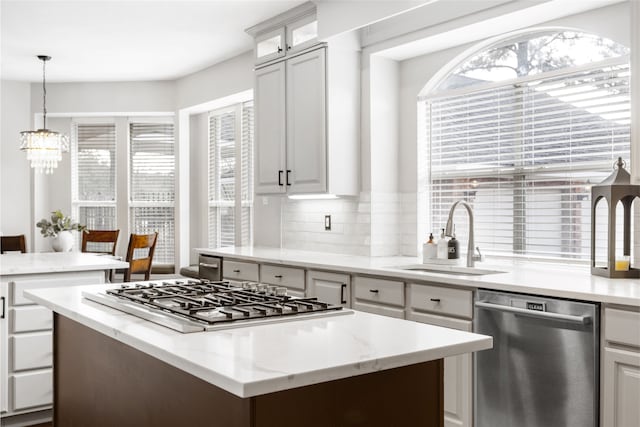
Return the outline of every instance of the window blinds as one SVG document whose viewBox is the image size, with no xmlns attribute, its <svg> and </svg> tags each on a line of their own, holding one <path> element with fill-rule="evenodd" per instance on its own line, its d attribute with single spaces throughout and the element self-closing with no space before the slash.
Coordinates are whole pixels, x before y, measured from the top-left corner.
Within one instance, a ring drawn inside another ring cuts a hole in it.
<svg viewBox="0 0 640 427">
<path fill-rule="evenodd" d="M 116 229 L 116 210 L 115 206 L 116 188 L 116 140 L 115 123 L 80 123 L 74 122 L 72 128 L 72 142 L 74 146 L 72 153 L 72 194 L 74 215 L 81 224 L 85 224 L 90 229 Z"/>
<path fill-rule="evenodd" d="M 154 257 L 154 264 L 174 264 L 175 228 L 175 211 L 174 207 L 175 193 L 175 149 L 174 128 L 173 123 L 131 122 L 129 126 L 130 154 L 130 228 L 132 233 L 147 234 L 158 231 L 158 237 Z"/>
<path fill-rule="evenodd" d="M 521 82 L 496 86 L 487 89 L 426 100 L 427 137 L 430 142 L 430 216 L 432 228 L 438 230 L 445 226 L 450 206 L 457 200 L 464 199 L 474 207 L 476 243 L 488 252 L 583 259 L 589 259 L 590 231 L 590 186 L 599 182 L 611 173 L 614 161 L 619 155 L 628 160 L 630 149 L 629 67 L 626 62 Z M 454 218 L 458 234 L 467 237 L 467 215 L 461 210 Z"/>
<path fill-rule="evenodd" d="M 252 232 L 253 174 L 253 104 L 248 102 L 211 113 L 209 117 L 209 231 L 209 246 L 220 247 L 250 244 Z"/>
</svg>

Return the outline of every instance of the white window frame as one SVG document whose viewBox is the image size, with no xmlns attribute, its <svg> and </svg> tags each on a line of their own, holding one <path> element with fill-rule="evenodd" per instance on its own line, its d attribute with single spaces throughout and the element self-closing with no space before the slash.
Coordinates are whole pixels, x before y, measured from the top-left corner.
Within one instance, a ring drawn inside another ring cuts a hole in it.
<svg viewBox="0 0 640 427">
<path fill-rule="evenodd" d="M 242 162 L 243 122 L 243 105 L 248 102 L 252 102 L 252 100 L 248 100 L 210 111 L 207 115 L 207 210 L 207 242 L 211 242 L 212 238 L 209 234 L 210 226 L 210 213 L 211 208 L 234 207 L 234 238 L 235 246 L 242 246 L 242 209 L 247 207 L 250 208 L 249 232 L 249 246 L 253 245 L 253 233 L 254 205 L 253 195 L 250 201 L 246 201 L 242 200 L 242 178 L 244 172 Z M 218 115 L 234 113 L 235 154 L 234 201 L 220 200 L 209 200 L 211 182 L 209 182 L 211 160 L 209 156 L 211 152 L 210 117 Z M 254 146 L 255 149 L 255 141 L 251 141 Z M 216 229 L 220 230 L 220 223 Z M 218 235 L 217 242 L 221 241 Z"/>
<path fill-rule="evenodd" d="M 71 194 L 72 218 L 79 218 L 79 212 L 81 207 L 113 207 L 115 212 L 115 228 L 118 228 L 119 215 L 118 214 L 118 201 L 119 197 L 118 188 L 118 175 L 120 166 L 118 159 L 118 125 L 115 117 L 73 117 L 71 120 L 71 130 L 72 134 L 71 141 Z M 76 130 L 76 125 L 84 125 L 88 125 L 113 124 L 115 128 L 115 175 L 114 201 L 82 201 L 77 198 L 77 182 L 78 142 Z M 76 238 L 80 239 L 79 234 Z"/>
<path fill-rule="evenodd" d="M 177 148 L 178 142 L 175 132 L 176 126 L 174 116 L 151 117 L 145 116 L 128 116 L 126 123 L 127 183 L 126 205 L 127 207 L 127 235 L 134 232 L 132 226 L 134 219 L 131 213 L 133 208 L 158 207 L 168 207 L 173 208 L 174 212 L 174 237 L 173 235 L 174 244 L 173 252 L 174 254 L 172 262 L 168 263 L 164 262 L 154 262 L 154 265 L 161 266 L 175 265 L 178 251 L 177 248 L 178 233 L 176 223 L 177 225 L 176 201 L 178 197 L 177 190 L 178 186 L 176 180 L 174 180 L 174 201 L 133 201 L 131 192 L 132 172 L 130 168 L 131 158 L 131 140 L 130 127 L 131 123 L 170 124 L 174 125 L 174 164 L 176 177 L 178 176 L 177 157 Z"/>
</svg>

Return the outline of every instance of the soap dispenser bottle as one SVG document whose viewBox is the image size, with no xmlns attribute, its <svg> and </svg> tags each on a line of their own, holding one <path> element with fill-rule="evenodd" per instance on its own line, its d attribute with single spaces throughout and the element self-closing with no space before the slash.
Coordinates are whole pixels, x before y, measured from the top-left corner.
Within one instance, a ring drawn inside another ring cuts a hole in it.
<svg viewBox="0 0 640 427">
<path fill-rule="evenodd" d="M 445 230 L 443 227 L 442 232 L 440 238 L 437 243 L 437 258 L 440 259 L 448 259 L 448 247 L 446 238 L 445 234 Z"/>
<path fill-rule="evenodd" d="M 430 233 L 428 241 L 423 245 L 423 263 L 427 263 L 428 261 L 437 258 L 437 247 L 432 233 Z"/>
<path fill-rule="evenodd" d="M 454 227 L 454 231 L 451 239 L 447 242 L 448 248 L 448 259 L 459 259 L 459 241 L 456 239 L 455 234 L 455 224 Z"/>
</svg>

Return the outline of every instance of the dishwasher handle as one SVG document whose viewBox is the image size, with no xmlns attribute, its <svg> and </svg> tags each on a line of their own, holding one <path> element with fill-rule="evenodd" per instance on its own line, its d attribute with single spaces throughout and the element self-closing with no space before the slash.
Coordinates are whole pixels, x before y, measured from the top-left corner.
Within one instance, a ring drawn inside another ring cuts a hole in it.
<svg viewBox="0 0 640 427">
<path fill-rule="evenodd" d="M 480 308 L 506 312 L 544 319 L 563 321 L 574 323 L 585 324 L 591 323 L 591 316 L 586 315 L 584 316 L 580 316 L 541 311 L 532 310 L 490 303 L 485 301 L 476 301 L 475 306 Z"/>
</svg>

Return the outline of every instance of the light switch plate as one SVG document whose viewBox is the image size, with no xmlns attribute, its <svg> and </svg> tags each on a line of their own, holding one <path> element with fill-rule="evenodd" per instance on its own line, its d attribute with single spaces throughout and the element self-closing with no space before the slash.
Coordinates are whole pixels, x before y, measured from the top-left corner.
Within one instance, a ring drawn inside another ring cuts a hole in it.
<svg viewBox="0 0 640 427">
<path fill-rule="evenodd" d="M 331 215 L 325 215 L 324 220 L 324 224 L 326 232 L 331 230 Z"/>
</svg>

